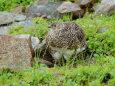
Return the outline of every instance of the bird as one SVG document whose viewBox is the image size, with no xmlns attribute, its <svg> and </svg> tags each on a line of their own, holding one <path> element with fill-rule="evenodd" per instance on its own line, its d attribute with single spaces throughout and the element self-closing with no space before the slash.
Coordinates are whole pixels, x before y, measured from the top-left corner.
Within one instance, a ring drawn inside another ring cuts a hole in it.
<svg viewBox="0 0 115 86">
<path fill-rule="evenodd" d="M 62 58 L 65 58 L 63 59 L 68 60 L 70 56 L 75 55 L 73 54 L 78 53 L 86 49 L 86 45 L 87 45 L 85 37 L 85 34 L 83 30 L 79 25 L 75 23 L 70 21 L 65 21 L 67 22 L 55 22 L 53 23 L 49 26 L 50 30 L 47 34 L 46 39 L 46 46 L 47 46 L 50 53 L 54 60 L 58 61 L 59 60 Z"/>
</svg>

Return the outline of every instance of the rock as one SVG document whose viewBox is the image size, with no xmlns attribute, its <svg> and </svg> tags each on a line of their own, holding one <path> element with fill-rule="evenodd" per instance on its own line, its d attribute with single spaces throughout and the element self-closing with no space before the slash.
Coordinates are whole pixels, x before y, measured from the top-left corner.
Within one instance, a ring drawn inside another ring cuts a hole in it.
<svg viewBox="0 0 115 86">
<path fill-rule="evenodd" d="M 19 25 L 22 25 L 22 28 L 27 28 L 31 26 L 34 26 L 35 25 L 33 21 L 31 20 L 27 20 L 19 22 L 14 22 L 11 24 L 4 26 L 0 26 L 0 34 L 9 34 L 11 28 Z"/>
<path fill-rule="evenodd" d="M 31 42 L 31 35 L 29 34 L 20 34 L 22 35 L 17 35 L 14 37 L 24 39 L 29 41 L 30 40 Z"/>
<path fill-rule="evenodd" d="M 78 5 L 78 4 L 70 2 L 64 2 L 56 9 L 60 12 L 58 13 L 65 14 L 72 13 L 72 18 L 75 19 L 79 18 L 84 16 L 84 12 Z"/>
<path fill-rule="evenodd" d="M 82 9 L 77 5 L 77 4 L 69 2 L 64 2 L 56 9 L 61 13 L 65 13 L 76 12 L 80 10 Z"/>
<path fill-rule="evenodd" d="M 12 86 L 10 85 L 1 85 L 4 86 Z"/>
<path fill-rule="evenodd" d="M 20 34 L 22 35 L 18 35 L 14 37 L 19 38 L 27 40 L 33 53 L 34 53 L 34 43 L 32 46 L 32 40 L 30 39 L 32 39 L 30 34 Z"/>
<path fill-rule="evenodd" d="M 27 11 L 26 7 L 22 6 L 19 6 L 17 7 L 10 12 L 17 14 L 21 14 L 25 15 L 25 14 Z"/>
<path fill-rule="evenodd" d="M 6 26 L 1 26 L 0 29 L 0 34 L 8 34 L 10 32 L 10 28 Z"/>
<path fill-rule="evenodd" d="M 40 64 L 41 67 L 38 69 L 41 71 L 45 71 L 49 69 L 50 69 L 50 68 L 44 65 L 43 68 Z"/>
<path fill-rule="evenodd" d="M 53 67 L 55 65 L 49 61 L 45 60 L 40 58 L 39 60 L 38 58 L 38 64 L 45 64 L 50 67 Z"/>
<path fill-rule="evenodd" d="M 60 2 L 48 2 L 48 3 L 44 5 L 45 4 L 40 5 L 35 3 L 29 6 L 28 6 L 27 10 L 28 9 L 30 15 L 28 16 L 37 17 L 41 17 L 45 18 L 49 17 L 50 18 L 54 18 L 59 17 L 60 19 L 61 16 L 57 10 L 57 7 L 62 3 Z"/>
<path fill-rule="evenodd" d="M 99 29 L 98 28 L 97 33 L 102 33 L 106 32 L 108 28 L 104 27 L 103 27 Z"/>
<path fill-rule="evenodd" d="M 26 16 L 18 14 L 13 14 L 14 16 L 14 20 L 19 22 L 22 21 L 26 20 Z"/>
<path fill-rule="evenodd" d="M 40 41 L 37 37 L 31 37 L 32 46 L 35 52 L 37 49 L 39 49 L 39 45 Z"/>
<path fill-rule="evenodd" d="M 31 46 L 32 47 L 30 43 L 31 43 L 31 39 L 27 40 L 28 39 L 19 38 L 6 35 L 0 35 L 0 70 L 3 69 L 8 69 L 16 71 L 19 71 L 27 69 L 31 67 L 32 67 L 33 61 L 33 51 L 31 50 Z"/>
<path fill-rule="evenodd" d="M 19 22 L 15 22 L 10 26 L 13 27 L 18 25 L 22 25 L 23 28 L 28 28 L 30 26 L 34 26 L 35 25 L 33 21 L 31 20 L 24 20 L 26 21 Z"/>
<path fill-rule="evenodd" d="M 63 75 L 65 74 L 56 73 L 55 72 L 54 77 L 58 78 L 57 77 L 65 76 Z"/>
<path fill-rule="evenodd" d="M 111 15 L 115 13 L 115 0 L 102 0 L 102 1 L 97 7 L 95 14 L 94 13 L 95 16 L 98 15 L 102 14 L 107 15 Z"/>
<path fill-rule="evenodd" d="M 39 50 L 39 46 L 40 40 L 36 37 L 31 37 L 31 35 L 29 34 L 23 34 L 19 35 L 15 36 L 15 37 L 24 39 L 29 40 L 31 39 L 31 43 L 30 43 L 32 47 L 32 50 L 34 50 L 34 53 L 38 48 Z"/>
<path fill-rule="evenodd" d="M 12 23 L 16 21 L 24 21 L 26 18 L 26 16 L 12 13 L 6 12 L 0 12 L 0 25 L 4 25 Z"/>
<path fill-rule="evenodd" d="M 81 9 L 79 12 L 73 12 L 72 18 L 73 20 L 84 17 L 85 13 L 85 11 Z"/>
<path fill-rule="evenodd" d="M 90 64 L 96 64 L 98 62 L 95 60 L 90 60 Z M 89 63 L 88 62 L 88 64 L 89 64 Z"/>
<path fill-rule="evenodd" d="M 95 2 L 97 1 L 94 0 L 77 0 L 76 3 L 86 12 L 94 12 L 94 7 L 93 7 Z"/>
<path fill-rule="evenodd" d="M 81 6 L 87 7 L 94 4 L 95 0 L 78 0 L 75 2 Z"/>
<path fill-rule="evenodd" d="M 12 14 L 10 13 L 4 12 L 0 12 L 0 25 L 7 24 L 14 22 L 15 20 Z"/>
<path fill-rule="evenodd" d="M 35 3 L 38 5 L 44 5 L 48 4 L 48 0 L 37 0 Z"/>
</svg>

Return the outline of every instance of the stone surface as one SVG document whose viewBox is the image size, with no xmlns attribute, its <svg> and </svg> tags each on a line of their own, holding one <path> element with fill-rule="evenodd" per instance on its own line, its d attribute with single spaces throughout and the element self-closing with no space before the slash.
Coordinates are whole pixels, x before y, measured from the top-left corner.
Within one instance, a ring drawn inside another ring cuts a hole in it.
<svg viewBox="0 0 115 86">
<path fill-rule="evenodd" d="M 10 31 L 10 27 L 6 26 L 1 26 L 0 29 L 0 34 L 8 34 Z"/>
<path fill-rule="evenodd" d="M 37 0 L 35 3 L 38 5 L 46 5 L 48 2 L 48 0 Z"/>
<path fill-rule="evenodd" d="M 12 86 L 10 85 L 1 85 L 4 86 Z"/>
<path fill-rule="evenodd" d="M 99 29 L 98 28 L 97 33 L 102 33 L 106 32 L 108 28 L 104 27 L 103 27 Z"/>
<path fill-rule="evenodd" d="M 45 64 L 50 67 L 53 67 L 55 65 L 51 62 L 40 58 L 38 60 L 38 64 Z"/>
<path fill-rule="evenodd" d="M 37 37 L 31 37 L 32 46 L 35 52 L 37 49 L 39 49 L 39 45 L 40 41 Z"/>
<path fill-rule="evenodd" d="M 11 11 L 12 13 L 19 14 L 23 14 L 24 15 L 27 11 L 26 7 L 22 6 L 19 6 L 17 7 Z"/>
<path fill-rule="evenodd" d="M 65 13 L 76 12 L 80 10 L 82 9 L 77 5 L 77 4 L 69 2 L 64 2 L 56 9 L 61 13 Z"/>
<path fill-rule="evenodd" d="M 32 65 L 33 58 L 33 54 L 31 48 L 30 48 L 31 46 L 28 42 L 32 40 L 28 40 L 20 38 L 10 36 L 6 35 L 0 35 L 0 69 L 7 69 L 5 68 L 10 69 L 15 71 L 27 69 L 31 67 Z"/>
<path fill-rule="evenodd" d="M 26 20 L 26 16 L 18 14 L 13 14 L 14 20 L 19 22 L 22 21 Z"/>
<path fill-rule="evenodd" d="M 65 76 L 63 75 L 65 74 L 56 73 L 55 72 L 54 77 L 58 78 L 57 77 Z"/>
<path fill-rule="evenodd" d="M 34 49 L 34 53 L 38 48 L 39 50 L 39 46 L 40 40 L 36 37 L 31 37 L 31 35 L 29 34 L 20 34 L 22 35 L 18 35 L 14 37 L 25 39 L 27 40 L 32 43 L 28 43 L 31 44 L 32 48 L 33 51 Z M 30 39 L 32 41 L 29 41 Z"/>
<path fill-rule="evenodd" d="M 31 20 L 24 20 L 26 21 L 19 22 L 15 22 L 9 26 L 11 26 L 11 27 L 19 25 L 22 25 L 23 28 L 28 28 L 30 26 L 34 26 L 35 25 L 33 21 Z"/>
<path fill-rule="evenodd" d="M 29 39 L 31 43 L 31 35 L 29 34 L 20 34 L 22 35 L 17 35 L 14 37 L 24 39 L 29 41 Z"/>
<path fill-rule="evenodd" d="M 102 1 L 97 7 L 95 14 L 95 16 L 98 15 L 102 14 L 107 15 L 111 15 L 115 13 L 115 0 L 102 0 Z"/>
<path fill-rule="evenodd" d="M 7 12 L 0 12 L 0 25 L 7 24 L 14 22 L 15 20 L 12 14 Z"/>
<path fill-rule="evenodd" d="M 0 34 L 9 34 L 11 28 L 15 26 L 22 25 L 22 28 L 27 28 L 31 26 L 35 25 L 33 21 L 31 20 L 26 20 L 24 21 L 18 22 L 14 22 L 11 24 L 5 26 L 4 24 L 4 26 L 0 26 Z"/>
<path fill-rule="evenodd" d="M 76 3 L 86 12 L 94 12 L 94 7 L 93 7 L 96 2 L 95 0 L 77 0 Z"/>
<path fill-rule="evenodd" d="M 79 5 L 83 5 L 94 4 L 94 0 L 82 0 L 81 4 Z"/>
<path fill-rule="evenodd" d="M 44 5 L 44 4 L 41 5 L 34 3 L 32 5 L 28 6 L 27 10 L 28 9 L 30 15 L 29 16 L 35 17 L 39 17 L 48 18 L 46 17 L 53 18 L 60 17 L 61 16 L 57 10 L 56 11 L 57 7 L 62 3 L 58 2 L 48 2 L 48 3 Z"/>
<path fill-rule="evenodd" d="M 75 3 L 69 2 L 63 2 L 57 9 L 61 14 L 65 14 L 72 13 L 72 19 L 75 19 L 83 17 L 85 13 L 84 14 L 85 11 L 79 7 L 79 5 Z"/>
<path fill-rule="evenodd" d="M 75 2 L 81 6 L 87 6 L 91 4 L 94 4 L 95 0 L 78 0 Z"/>
<path fill-rule="evenodd" d="M 26 18 L 26 16 L 18 14 L 11 13 L 7 12 L 0 12 L 0 25 L 3 25 L 12 23 L 16 21 L 24 21 Z"/>
<path fill-rule="evenodd" d="M 29 34 L 20 34 L 22 35 L 18 35 L 14 37 L 22 39 L 28 40 L 27 41 L 30 46 L 31 52 L 34 53 L 34 47 L 32 45 L 31 35 Z"/>
</svg>

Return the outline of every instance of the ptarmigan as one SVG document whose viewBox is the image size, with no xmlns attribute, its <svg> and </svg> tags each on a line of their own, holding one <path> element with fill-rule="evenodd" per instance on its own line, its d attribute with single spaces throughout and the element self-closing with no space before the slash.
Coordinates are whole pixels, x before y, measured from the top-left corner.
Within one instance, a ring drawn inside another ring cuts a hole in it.
<svg viewBox="0 0 115 86">
<path fill-rule="evenodd" d="M 84 50 L 85 50 L 86 46 L 86 43 L 85 36 L 84 32 L 81 27 L 76 24 L 77 23 L 71 22 L 64 22 L 62 23 L 54 23 L 50 26 L 50 30 L 47 35 L 46 38 L 46 45 L 48 46 L 50 53 L 54 59 L 54 60 L 58 60 L 64 57 L 65 60 L 67 60 L 69 56 L 73 55 L 76 51 L 78 53 Z"/>
</svg>

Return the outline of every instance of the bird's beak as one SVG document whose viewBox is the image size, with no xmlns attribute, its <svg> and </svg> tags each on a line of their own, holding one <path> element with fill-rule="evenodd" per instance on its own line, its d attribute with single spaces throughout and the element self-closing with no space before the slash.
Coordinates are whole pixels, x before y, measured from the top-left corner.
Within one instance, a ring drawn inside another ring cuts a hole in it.
<svg viewBox="0 0 115 86">
<path fill-rule="evenodd" d="M 48 26 L 49 31 L 51 28 L 51 26 Z"/>
</svg>

